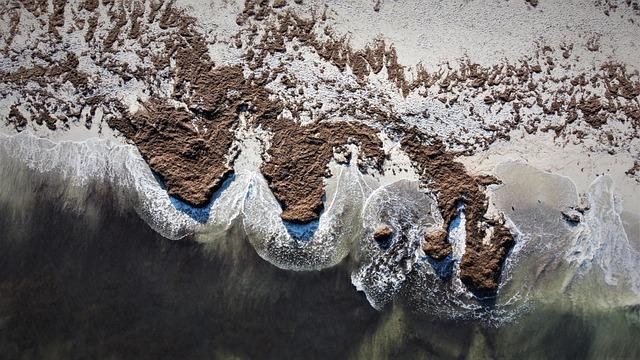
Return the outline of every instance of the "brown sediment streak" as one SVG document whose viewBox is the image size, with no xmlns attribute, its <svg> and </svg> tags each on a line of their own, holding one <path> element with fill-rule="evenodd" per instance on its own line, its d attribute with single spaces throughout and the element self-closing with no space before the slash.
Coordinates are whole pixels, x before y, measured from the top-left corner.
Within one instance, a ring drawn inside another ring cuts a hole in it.
<svg viewBox="0 0 640 360">
<path fill-rule="evenodd" d="M 290 222 L 304 223 L 318 218 L 323 208 L 322 198 L 324 194 L 324 179 L 327 174 L 327 165 L 333 157 L 334 149 L 349 144 L 359 145 L 359 158 L 363 167 L 368 162 L 374 167 L 380 168 L 384 159 L 381 142 L 377 136 L 376 131 L 362 124 L 347 122 L 324 122 L 302 126 L 290 120 L 278 119 L 265 125 L 274 133 L 268 151 L 268 158 L 264 163 L 261 170 L 267 180 L 272 191 L 283 207 L 282 219 Z"/>
<path fill-rule="evenodd" d="M 322 20 L 315 17 L 305 19 L 288 10 L 275 13 L 264 1 L 260 7 L 255 1 L 247 1 L 245 14 L 257 14 L 253 16 L 245 16 L 244 22 L 251 18 L 261 21 L 272 15 L 278 17 L 275 24 L 266 26 L 267 36 L 249 51 L 252 70 L 260 67 L 267 53 L 272 54 L 283 51 L 287 42 L 295 40 L 316 50 L 321 57 L 343 71 L 350 68 L 360 84 L 365 84 L 368 74 L 380 72 L 384 65 L 389 80 L 396 84 L 402 95 L 406 96 L 414 89 L 439 87 L 439 99 L 449 106 L 457 102 L 462 91 L 469 98 L 481 97 L 486 105 L 501 108 L 510 104 L 511 114 L 499 126 L 489 125 L 484 128 L 492 134 L 474 140 L 475 149 L 482 149 L 499 139 L 509 140 L 509 131 L 523 127 L 527 132 L 544 131 L 554 131 L 557 136 L 572 136 L 579 141 L 581 130 L 567 129 L 567 125 L 574 123 L 576 119 L 583 119 L 586 124 L 595 129 L 599 129 L 610 120 L 622 115 L 633 120 L 633 127 L 636 134 L 640 129 L 640 107 L 632 98 L 621 93 L 610 92 L 604 99 L 590 92 L 585 85 L 598 83 L 605 85 L 619 81 L 628 83 L 630 87 L 640 86 L 640 82 L 631 79 L 638 74 L 626 74 L 624 67 L 616 64 L 606 64 L 590 79 L 569 79 L 565 76 L 555 77 L 551 72 L 555 67 L 571 68 L 566 62 L 571 56 L 573 44 L 561 44 L 560 49 L 563 62 L 559 63 L 551 57 L 555 50 L 548 46 L 540 47 L 536 58 L 529 58 L 514 64 L 507 62 L 488 67 L 472 63 L 467 60 L 461 61 L 458 69 L 444 68 L 431 74 L 419 63 L 412 80 L 407 80 L 405 67 L 401 65 L 394 46 L 387 47 L 381 39 L 362 50 L 354 51 L 350 46 L 346 37 L 337 37 L 329 26 L 324 26 L 324 33 L 329 39 L 321 41 L 314 34 L 322 24 Z M 521 108 L 530 109 L 537 105 L 541 115 L 556 115 L 564 118 L 564 122 L 539 126 L 539 118 L 534 114 L 522 115 Z M 482 119 L 471 106 L 470 115 L 475 122 L 483 123 Z M 464 143 L 451 136 L 449 143 L 468 147 L 469 143 Z M 539 93 L 544 88 L 550 96 L 544 100 Z M 354 115 L 350 110 L 346 109 L 335 115 Z M 555 90 L 546 90 L 551 83 L 559 87 Z M 611 67 L 616 74 L 613 78 L 609 75 Z M 604 106 L 597 105 L 606 99 Z"/>
<path fill-rule="evenodd" d="M 295 39 L 303 45 L 313 47 L 324 60 L 328 61 L 342 71 L 349 67 L 361 84 L 370 73 L 378 74 L 386 65 L 389 80 L 397 84 L 405 97 L 410 89 L 410 84 L 405 78 L 405 67 L 398 62 L 398 58 L 395 48 L 386 46 L 384 40 L 378 39 L 370 46 L 366 46 L 363 50 L 354 51 L 349 44 L 346 36 L 337 37 L 329 26 L 324 26 L 324 32 L 329 38 L 324 41 L 319 41 L 314 32 L 314 28 L 323 22 L 322 17 L 319 21 L 315 16 L 309 19 L 304 19 L 291 11 L 287 11 L 282 14 L 278 14 L 278 20 L 277 25 L 269 26 L 266 30 L 269 36 L 256 46 L 256 50 L 272 53 L 283 51 L 285 42 Z M 259 22 L 275 12 L 268 6 L 268 2 L 250 1 L 245 1 L 245 9 L 238 22 L 243 25 L 251 17 Z M 254 59 L 252 55 L 250 60 L 257 61 L 255 66 L 260 66 L 265 54 L 260 54 Z"/>
<path fill-rule="evenodd" d="M 103 43 L 104 48 L 109 51 L 119 37 L 120 33 L 121 33 L 123 28 L 128 22 L 125 10 L 122 3 L 117 11 L 117 12 L 110 11 L 112 21 L 115 20 L 115 24 L 109 32 Z"/>
<path fill-rule="evenodd" d="M 85 41 L 85 42 L 89 43 L 90 41 L 94 39 L 94 36 L 96 28 L 97 28 L 99 15 L 95 14 L 87 19 L 87 30 L 84 37 Z"/>
<path fill-rule="evenodd" d="M 90 12 L 92 12 L 98 8 L 99 4 L 99 0 L 85 0 L 82 5 L 83 6 L 81 7 Z"/>
<path fill-rule="evenodd" d="M 9 122 L 13 124 L 14 127 L 18 130 L 20 130 L 27 126 L 27 120 L 18 109 L 17 106 L 13 105 L 10 107 L 9 118 Z"/>
<path fill-rule="evenodd" d="M 128 39 L 136 39 L 140 36 L 142 29 L 141 19 L 144 14 L 144 4 L 141 2 L 135 2 L 132 9 L 130 17 L 131 26 L 128 35 Z"/>
<path fill-rule="evenodd" d="M 55 38 L 60 38 L 57 28 L 64 26 L 65 18 L 64 14 L 65 12 L 66 0 L 53 0 L 53 12 L 49 19 L 49 31 Z"/>
<path fill-rule="evenodd" d="M 17 33 L 17 29 L 20 22 L 20 14 L 15 8 L 10 12 L 9 17 L 10 17 L 8 34 L 4 34 L 3 37 L 6 37 L 5 46 L 3 51 L 5 54 L 9 51 L 11 44 Z"/>
<path fill-rule="evenodd" d="M 488 204 L 482 186 L 495 181 L 489 177 L 475 178 L 467 173 L 464 165 L 454 160 L 454 155 L 446 149 L 440 141 L 435 138 L 430 145 L 422 134 L 414 129 L 410 129 L 400 143 L 418 170 L 422 180 L 435 194 L 444 223 L 447 228 L 457 213 L 457 206 L 461 201 L 464 205 L 466 224 L 466 248 L 460 264 L 460 278 L 472 290 L 480 293 L 494 291 L 497 286 L 502 265 L 514 241 L 508 229 L 499 222 L 485 219 Z M 451 251 L 451 246 L 446 240 L 442 231 L 439 235 L 427 236 L 423 248 L 428 255 L 438 260 L 447 256 Z M 493 232 L 487 244 L 482 243 L 490 226 Z"/>
<path fill-rule="evenodd" d="M 625 174 L 630 176 L 634 176 L 640 173 L 640 161 L 634 161 L 634 162 L 631 168 L 626 171 L 625 170 Z"/>
</svg>

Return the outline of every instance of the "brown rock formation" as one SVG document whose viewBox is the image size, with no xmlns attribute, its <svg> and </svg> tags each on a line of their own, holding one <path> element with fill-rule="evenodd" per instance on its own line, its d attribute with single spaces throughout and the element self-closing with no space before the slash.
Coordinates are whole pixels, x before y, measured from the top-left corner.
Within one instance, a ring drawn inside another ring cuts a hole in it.
<svg viewBox="0 0 640 360">
<path fill-rule="evenodd" d="M 266 125 L 273 133 L 270 147 L 267 152 L 269 156 L 265 161 L 261 169 L 271 189 L 283 208 L 282 219 L 288 221 L 299 223 L 304 223 L 318 218 L 323 208 L 322 199 L 324 192 L 324 179 L 327 173 L 327 165 L 333 157 L 334 148 L 349 144 L 358 144 L 360 151 L 360 158 L 362 166 L 367 162 L 371 162 L 374 167 L 380 167 L 384 159 L 384 154 L 381 149 L 382 144 L 376 134 L 375 130 L 362 124 L 346 122 L 323 122 L 306 126 L 302 126 L 290 120 L 279 119 L 267 122 Z"/>
<path fill-rule="evenodd" d="M 484 218 L 487 208 L 487 200 L 481 188 L 481 183 L 487 184 L 487 177 L 482 177 L 480 182 L 469 174 L 461 163 L 454 161 L 454 155 L 446 150 L 439 140 L 434 140 L 430 146 L 416 129 L 412 129 L 407 132 L 401 143 L 404 150 L 409 156 L 419 172 L 423 181 L 434 191 L 446 227 L 448 228 L 457 211 L 457 203 L 462 202 L 465 208 L 466 224 L 466 250 L 461 261 L 461 280 L 472 290 L 478 293 L 490 292 L 496 289 L 502 265 L 510 248 L 514 245 L 514 241 L 508 229 L 501 224 L 495 223 L 490 224 Z M 426 237 L 423 248 L 427 254 L 435 259 L 441 259 L 450 253 L 450 247 L 443 246 L 442 236 Z M 482 244 L 486 234 L 484 223 L 493 227 L 493 232 L 488 244 Z"/>
<path fill-rule="evenodd" d="M 129 139 L 134 142 L 152 170 L 162 178 L 169 194 L 177 197 L 194 206 L 205 206 L 211 195 L 222 183 L 231 170 L 228 159 L 233 139 L 232 129 L 235 121 L 234 116 L 219 119 L 197 115 L 187 109 L 177 108 L 159 99 L 153 99 L 144 104 L 144 108 L 128 119 L 114 119 L 110 125 L 118 130 Z"/>
<path fill-rule="evenodd" d="M 233 135 L 239 112 L 244 110 L 252 122 L 273 132 L 272 147 L 268 150 L 269 156 L 262 169 L 274 194 L 284 208 L 282 219 L 300 223 L 317 219 L 321 211 L 327 164 L 333 156 L 334 148 L 351 143 L 359 144 L 363 160 L 370 160 L 378 167 L 384 158 L 376 131 L 361 124 L 341 122 L 337 123 L 324 122 L 310 126 L 301 126 L 297 122 L 277 119 L 281 111 L 281 104 L 269 100 L 269 93 L 263 86 L 268 77 L 258 80 L 252 78 L 244 79 L 241 66 L 215 67 L 210 57 L 203 36 L 191 28 L 191 19 L 182 17 L 176 11 L 169 9 L 162 14 L 160 27 L 175 27 L 180 29 L 180 36 L 174 36 L 165 42 L 169 50 L 165 57 L 155 59 L 156 67 L 166 67 L 173 58 L 176 64 L 171 73 L 176 85 L 173 98 L 187 106 L 179 110 L 156 98 L 145 105 L 145 109 L 133 116 L 110 120 L 110 125 L 120 131 L 136 144 L 152 169 L 164 180 L 169 193 L 195 206 L 205 205 L 211 195 L 231 170 Z M 257 3 L 248 3 L 245 15 L 249 18 L 260 18 L 271 11 Z M 263 46 L 266 51 L 277 51 L 283 37 Z M 300 19 L 300 26 L 309 26 Z"/>
<path fill-rule="evenodd" d="M 440 229 L 433 232 L 425 234 L 424 242 L 422 247 L 425 253 L 434 259 L 439 261 L 444 259 L 451 253 L 452 249 L 451 243 L 447 240 L 448 234 L 444 229 Z"/>
<path fill-rule="evenodd" d="M 374 232 L 373 237 L 376 242 L 381 243 L 385 243 L 392 237 L 393 233 L 392 229 L 388 226 L 384 225 L 383 226 L 379 226 Z"/>
<path fill-rule="evenodd" d="M 234 138 L 233 131 L 237 125 L 240 111 L 246 111 L 248 117 L 258 120 L 275 117 L 281 111 L 278 103 L 269 101 L 267 92 L 261 85 L 244 78 L 242 66 L 227 66 L 215 67 L 209 56 L 206 43 L 202 35 L 191 28 L 192 19 L 181 15 L 170 7 L 160 17 L 160 26 L 180 28 L 179 36 L 173 36 L 165 42 L 169 49 L 164 57 L 155 59 L 158 67 L 166 67 L 172 58 L 176 62 L 171 74 L 176 85 L 173 95 L 174 100 L 184 103 L 187 108 L 177 108 L 156 97 L 144 105 L 144 109 L 131 116 L 126 116 L 124 110 L 122 118 L 110 119 L 109 124 L 134 142 L 151 167 L 164 181 L 169 194 L 177 197 L 194 206 L 205 206 L 214 191 L 219 187 L 230 172 L 235 154 L 232 148 Z"/>
<path fill-rule="evenodd" d="M 493 224 L 493 232 L 489 244 L 485 245 L 482 242 L 482 238 L 470 238 L 468 233 L 470 225 L 467 219 L 467 239 L 466 244 L 467 248 L 460 265 L 460 278 L 463 283 L 473 291 L 479 294 L 489 294 L 495 291 L 498 285 L 498 280 L 502 267 L 510 249 L 512 248 L 515 242 L 509 230 L 503 225 L 499 223 Z"/>
</svg>

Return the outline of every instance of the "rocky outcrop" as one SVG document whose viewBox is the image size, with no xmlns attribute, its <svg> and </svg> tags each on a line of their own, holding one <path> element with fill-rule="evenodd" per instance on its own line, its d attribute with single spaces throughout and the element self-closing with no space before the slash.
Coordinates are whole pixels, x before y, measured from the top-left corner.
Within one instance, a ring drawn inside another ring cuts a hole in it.
<svg viewBox="0 0 640 360">
<path fill-rule="evenodd" d="M 452 246 L 448 239 L 448 233 L 443 229 L 439 229 L 435 231 L 427 233 L 425 236 L 422 248 L 425 253 L 435 260 L 439 261 L 444 259 L 450 254 L 452 250 Z"/>
<path fill-rule="evenodd" d="M 434 192 L 446 229 L 457 214 L 457 204 L 463 203 L 466 221 L 466 248 L 460 264 L 460 279 L 472 290 L 477 293 L 485 293 L 493 291 L 497 288 L 500 272 L 505 259 L 514 242 L 509 230 L 501 223 L 488 221 L 485 217 L 487 210 L 487 200 L 481 184 L 492 183 L 484 176 L 480 181 L 467 173 L 464 165 L 454 160 L 454 155 L 448 151 L 438 139 L 428 139 L 416 129 L 410 129 L 400 143 L 418 170 L 422 180 Z M 426 254 L 437 260 L 446 257 L 452 249 L 444 244 L 443 233 L 438 236 L 427 236 L 423 248 Z M 489 241 L 485 244 L 483 240 L 487 234 L 486 228 L 490 228 Z"/>
<path fill-rule="evenodd" d="M 234 139 L 231 131 L 235 122 L 235 118 L 217 119 L 204 113 L 199 116 L 187 109 L 177 108 L 159 99 L 154 99 L 144 104 L 144 108 L 135 113 L 129 120 L 125 117 L 112 120 L 111 125 L 136 144 L 140 152 L 148 163 L 151 169 L 161 177 L 169 195 L 177 197 L 194 206 L 200 207 L 206 205 L 214 191 L 221 185 L 225 178 L 231 171 L 230 163 L 232 154 L 230 150 Z"/>
<path fill-rule="evenodd" d="M 384 159 L 381 140 L 377 137 L 377 131 L 362 124 L 349 122 L 324 122 L 303 126 L 291 120 L 281 119 L 273 119 L 265 122 L 266 126 L 273 134 L 270 147 L 261 170 L 268 182 L 271 189 L 283 208 L 282 219 L 296 223 L 303 223 L 318 219 L 323 208 L 322 198 L 324 194 L 324 180 L 327 174 L 327 165 L 334 156 L 334 149 L 350 144 L 358 145 L 361 169 L 369 166 L 380 168 Z"/>
</svg>

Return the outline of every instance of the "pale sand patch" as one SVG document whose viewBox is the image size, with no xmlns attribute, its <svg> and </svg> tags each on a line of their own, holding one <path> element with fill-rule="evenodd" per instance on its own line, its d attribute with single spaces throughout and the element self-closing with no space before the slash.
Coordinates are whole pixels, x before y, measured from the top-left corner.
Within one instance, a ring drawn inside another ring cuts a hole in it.
<svg viewBox="0 0 640 360">
<path fill-rule="evenodd" d="M 501 141 L 496 143 L 488 150 L 466 157 L 461 157 L 457 160 L 463 163 L 469 172 L 473 174 L 495 174 L 496 166 L 507 161 L 520 161 L 543 171 L 565 176 L 574 183 L 579 193 L 583 194 L 587 192 L 589 187 L 598 176 L 607 175 L 613 179 L 615 192 L 621 202 L 625 214 L 625 220 L 629 223 L 624 227 L 629 229 L 630 237 L 637 233 L 640 226 L 640 184 L 636 180 L 625 173 L 633 165 L 634 159 L 630 154 L 622 153 L 612 155 L 605 152 L 591 152 L 586 145 L 567 144 L 563 145 L 554 141 L 552 134 L 537 133 L 533 135 L 513 136 L 509 142 Z"/>
<path fill-rule="evenodd" d="M 376 37 L 381 37 L 396 47 L 401 63 L 412 67 L 421 61 L 429 70 L 439 63 L 467 56 L 474 62 L 489 66 L 505 59 L 518 59 L 532 54 L 536 49 L 536 41 L 558 47 L 560 43 L 575 44 L 572 56 L 578 55 L 586 59 L 604 59 L 615 56 L 616 60 L 638 69 L 640 64 L 638 60 L 640 31 L 637 21 L 633 24 L 629 20 L 635 16 L 629 7 L 621 6 L 609 16 L 592 1 L 543 1 L 535 8 L 529 7 L 525 1 L 475 1 L 465 0 L 435 1 L 415 0 L 395 1 L 389 0 L 381 1 L 380 12 L 374 12 L 374 1 L 317 0 L 308 2 L 313 9 L 322 9 L 327 5 L 328 22 L 338 33 L 348 35 L 354 48 L 362 48 Z M 591 52 L 586 49 L 586 42 L 594 36 L 599 36 L 600 52 Z"/>
</svg>

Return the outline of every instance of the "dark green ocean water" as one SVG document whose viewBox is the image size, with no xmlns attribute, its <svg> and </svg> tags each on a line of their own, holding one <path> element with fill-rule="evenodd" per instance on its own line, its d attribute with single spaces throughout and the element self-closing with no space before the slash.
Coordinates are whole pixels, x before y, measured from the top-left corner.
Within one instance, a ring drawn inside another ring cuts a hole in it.
<svg viewBox="0 0 640 360">
<path fill-rule="evenodd" d="M 431 318 L 428 313 L 417 313 L 409 304 L 397 303 L 380 312 L 374 310 L 350 282 L 351 262 L 349 258 L 336 267 L 316 272 L 296 272 L 280 270 L 258 257 L 239 228 L 218 235 L 214 244 L 206 247 L 194 241 L 171 241 L 163 238 L 148 227 L 125 201 L 117 200 L 107 185 L 95 183 L 80 195 L 55 179 L 45 178 L 28 170 L 0 165 L 0 358 L 7 359 L 312 359 L 405 359 L 462 358 L 565 359 L 640 358 L 640 308 L 629 307 L 606 310 L 581 310 L 563 303 L 533 304 L 532 310 L 510 322 L 499 326 L 477 321 L 444 321 Z"/>
</svg>

